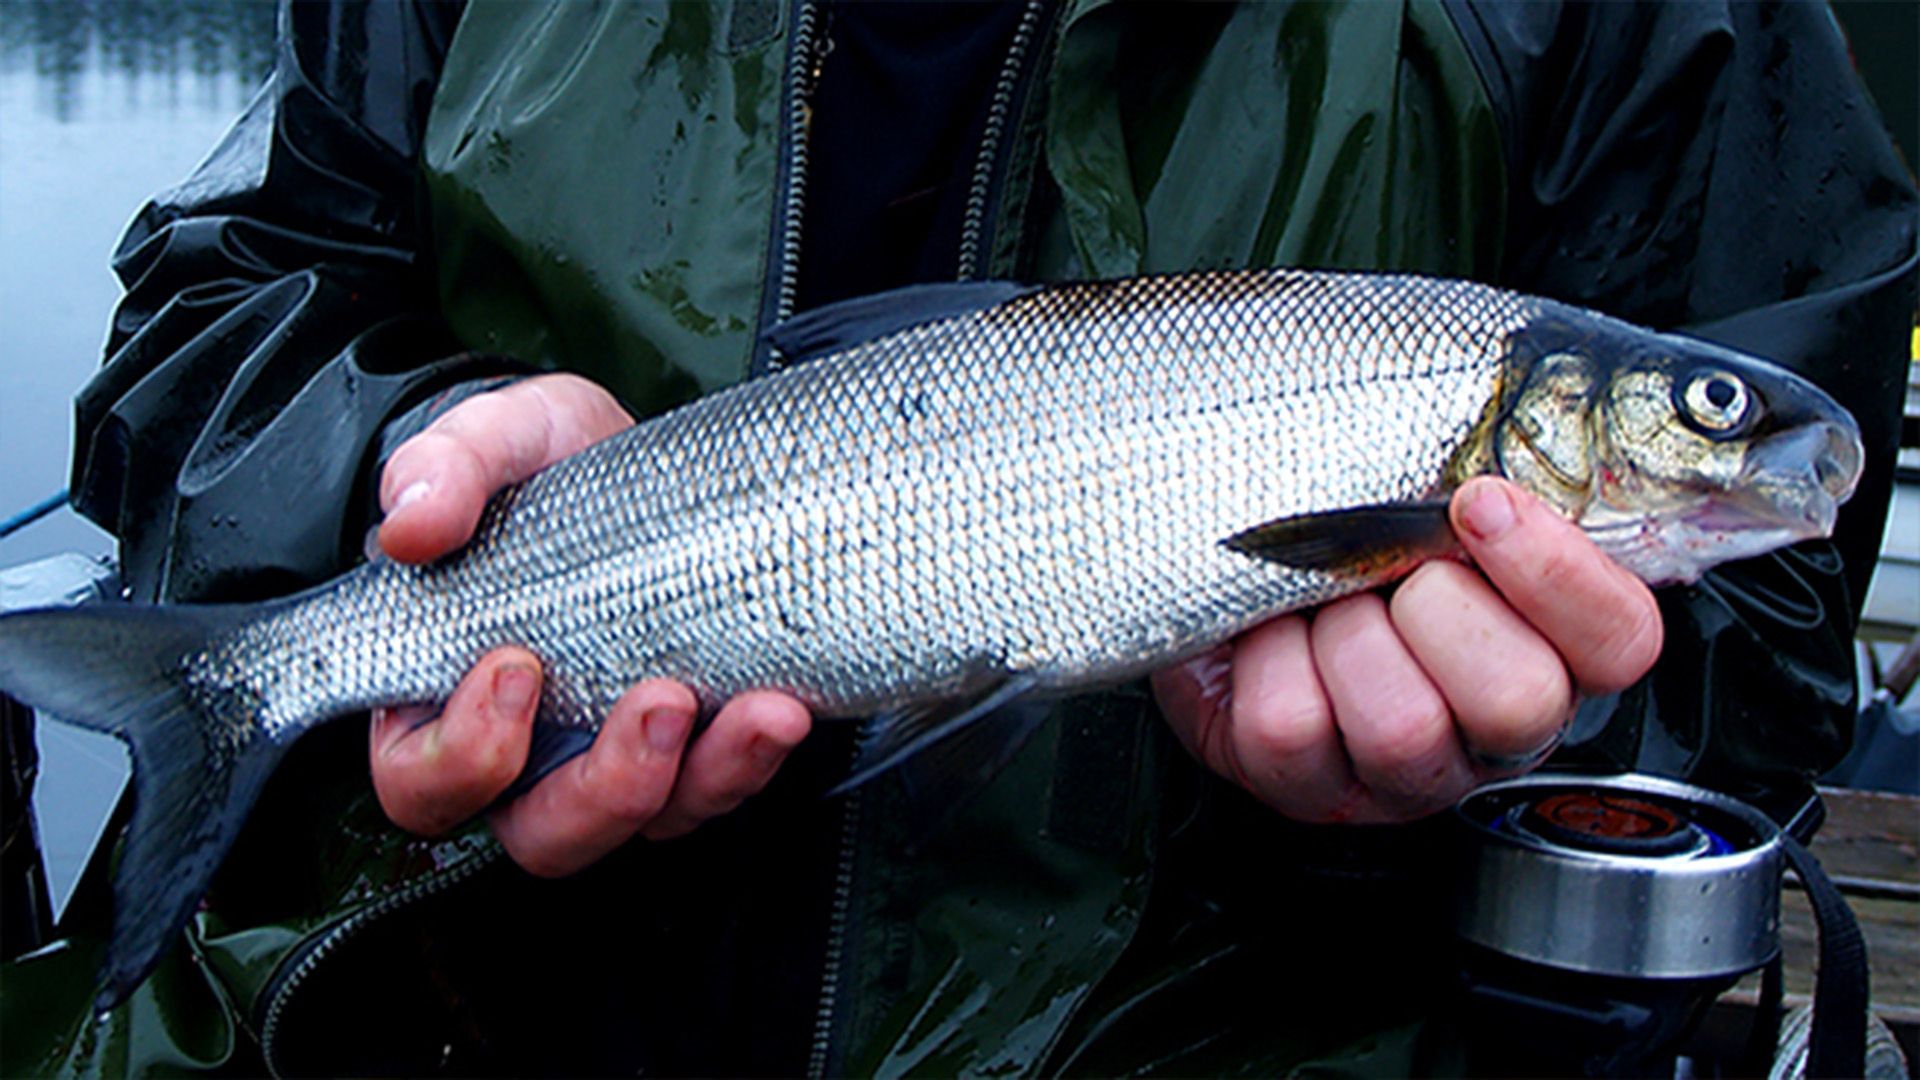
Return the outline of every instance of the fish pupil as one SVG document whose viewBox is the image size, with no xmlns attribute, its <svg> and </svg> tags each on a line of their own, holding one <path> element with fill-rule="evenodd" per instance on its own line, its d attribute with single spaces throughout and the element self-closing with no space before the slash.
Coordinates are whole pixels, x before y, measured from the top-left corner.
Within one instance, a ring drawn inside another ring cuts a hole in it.
<svg viewBox="0 0 1920 1080">
<path fill-rule="evenodd" d="M 1736 390 L 1724 379 L 1711 379 L 1705 387 L 1705 394 L 1708 400 L 1716 407 L 1724 409 L 1732 403 L 1736 396 Z"/>
</svg>

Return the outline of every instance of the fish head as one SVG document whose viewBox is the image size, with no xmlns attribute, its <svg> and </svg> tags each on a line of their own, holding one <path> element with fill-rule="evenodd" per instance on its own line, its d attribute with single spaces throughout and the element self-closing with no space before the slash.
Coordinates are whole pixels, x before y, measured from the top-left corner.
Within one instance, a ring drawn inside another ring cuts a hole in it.
<svg viewBox="0 0 1920 1080">
<path fill-rule="evenodd" d="M 1863 452 L 1857 423 L 1845 409 L 1806 379 L 1760 358 L 1684 336 L 1653 333 L 1610 320 L 1586 316 L 1561 320 L 1531 343 L 1519 337 L 1491 447 L 1497 468 L 1576 521 L 1608 555 L 1653 585 L 1691 581 L 1715 564 L 1766 552 L 1798 541 L 1831 535 L 1839 506 L 1853 493 L 1861 475 Z"/>
</svg>

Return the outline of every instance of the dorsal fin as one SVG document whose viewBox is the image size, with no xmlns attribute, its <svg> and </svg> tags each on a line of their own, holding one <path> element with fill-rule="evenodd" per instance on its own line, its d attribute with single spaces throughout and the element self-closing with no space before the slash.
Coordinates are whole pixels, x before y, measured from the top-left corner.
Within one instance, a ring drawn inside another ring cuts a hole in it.
<svg viewBox="0 0 1920 1080">
<path fill-rule="evenodd" d="M 886 335 L 941 319 L 990 308 L 1037 290 L 1039 286 L 1003 281 L 917 284 L 841 301 L 801 313 L 768 329 L 764 335 L 768 345 L 788 364 L 877 339 Z"/>
</svg>

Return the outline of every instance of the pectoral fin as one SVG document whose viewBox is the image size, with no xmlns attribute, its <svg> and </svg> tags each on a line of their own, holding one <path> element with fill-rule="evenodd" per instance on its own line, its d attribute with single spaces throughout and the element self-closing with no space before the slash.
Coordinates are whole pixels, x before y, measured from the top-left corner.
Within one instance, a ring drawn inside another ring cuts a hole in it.
<svg viewBox="0 0 1920 1080">
<path fill-rule="evenodd" d="M 1381 504 L 1275 519 L 1222 540 L 1223 545 L 1238 553 L 1299 569 L 1373 576 L 1382 571 L 1449 553 L 1459 548 L 1448 519 L 1447 500 Z"/>
</svg>

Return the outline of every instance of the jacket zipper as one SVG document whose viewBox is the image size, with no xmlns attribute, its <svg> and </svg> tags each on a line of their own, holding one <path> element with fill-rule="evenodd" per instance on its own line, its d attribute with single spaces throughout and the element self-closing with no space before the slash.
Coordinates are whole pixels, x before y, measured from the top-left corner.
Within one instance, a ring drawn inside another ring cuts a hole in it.
<svg viewBox="0 0 1920 1080">
<path fill-rule="evenodd" d="M 844 795 L 822 972 L 821 983 L 806 1076 L 819 1080 L 827 1074 L 848 935 L 861 814 L 866 788 L 862 785 Z M 853 760 L 857 760 L 864 739 L 856 738 Z"/>
<path fill-rule="evenodd" d="M 786 189 L 783 195 L 781 229 L 777 251 L 779 262 L 773 324 L 786 320 L 795 313 L 805 208 L 813 89 L 817 84 L 829 45 L 820 25 L 819 5 L 813 0 L 798 0 L 791 46 L 794 63 L 788 79 L 787 126 L 788 165 Z M 768 356 L 769 371 L 785 366 L 785 358 L 776 351 Z"/>
<path fill-rule="evenodd" d="M 443 874 L 428 878 L 391 894 L 348 916 L 321 937 L 283 978 L 270 1000 L 261 1024 L 260 1041 L 263 1057 L 269 1072 L 276 1077 L 285 1075 L 275 1057 L 276 1036 L 287 1006 L 302 985 L 328 956 L 372 924 L 406 907 L 438 895 L 476 875 L 479 871 L 495 863 L 504 850 L 491 843 Z"/>
<path fill-rule="evenodd" d="M 1000 146 L 1006 135 L 1026 58 L 1047 8 L 1047 0 L 1026 0 L 1022 16 L 996 82 L 978 155 L 972 175 L 963 218 L 957 278 L 962 281 L 976 279 L 981 271 L 981 249 L 986 229 L 986 213 Z"/>
</svg>

